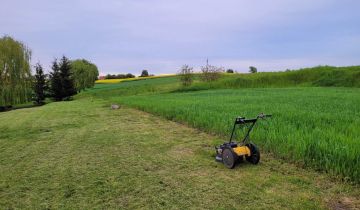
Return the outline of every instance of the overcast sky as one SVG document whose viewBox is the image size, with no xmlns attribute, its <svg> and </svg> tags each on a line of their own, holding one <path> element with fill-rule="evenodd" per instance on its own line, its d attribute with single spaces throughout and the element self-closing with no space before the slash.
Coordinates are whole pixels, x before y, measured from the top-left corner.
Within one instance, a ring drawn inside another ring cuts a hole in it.
<svg viewBox="0 0 360 210">
<path fill-rule="evenodd" d="M 258 67 L 259 71 L 281 70 L 320 65 L 360 65 L 360 0 L 203 0 L 108 0 L 104 1 L 82 0 L 28 0 L 1 0 L 0 9 L 0 35 L 9 35 L 26 44 L 33 50 L 32 63 L 41 62 L 46 69 L 50 68 L 51 61 L 55 58 L 65 55 L 71 59 L 84 58 L 96 64 L 102 74 L 113 73 L 130 73 L 139 74 L 143 68 L 154 74 L 175 73 L 184 64 L 189 64 L 197 69 L 205 63 L 208 57 L 211 64 L 235 69 L 240 72 L 247 72 L 250 65 Z"/>
</svg>

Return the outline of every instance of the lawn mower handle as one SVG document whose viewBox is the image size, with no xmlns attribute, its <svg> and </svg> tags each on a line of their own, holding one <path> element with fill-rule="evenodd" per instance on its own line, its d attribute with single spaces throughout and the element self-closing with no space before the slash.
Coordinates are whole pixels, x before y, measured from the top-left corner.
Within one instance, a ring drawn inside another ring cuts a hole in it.
<svg viewBox="0 0 360 210">
<path fill-rule="evenodd" d="M 264 114 L 262 113 L 258 115 L 257 118 L 262 118 L 263 119 L 268 117 L 272 117 L 272 114 Z"/>
<path fill-rule="evenodd" d="M 264 119 L 268 117 L 272 117 L 272 115 L 270 114 L 266 114 L 260 113 L 256 118 L 252 119 L 247 119 L 244 117 L 237 117 L 234 124 L 231 135 L 229 142 L 230 143 L 231 143 L 233 138 L 236 125 L 243 124 L 251 123 L 251 124 L 242 142 L 245 143 L 245 142 L 249 137 L 250 133 L 252 130 L 258 119 Z"/>
<path fill-rule="evenodd" d="M 257 123 L 255 122 L 259 119 L 264 119 L 268 117 L 272 117 L 272 115 L 270 114 L 264 114 L 263 113 L 259 114 L 256 118 L 251 119 L 247 119 L 244 117 L 237 117 L 235 123 L 236 124 L 242 124 L 253 123 Z"/>
</svg>

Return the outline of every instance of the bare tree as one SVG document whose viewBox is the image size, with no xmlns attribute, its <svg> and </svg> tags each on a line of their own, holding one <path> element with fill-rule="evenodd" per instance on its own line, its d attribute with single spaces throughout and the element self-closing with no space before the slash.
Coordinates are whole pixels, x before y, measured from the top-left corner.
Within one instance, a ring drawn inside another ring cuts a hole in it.
<svg viewBox="0 0 360 210">
<path fill-rule="evenodd" d="M 210 65 L 207 62 L 207 65 L 200 68 L 202 73 L 201 78 L 203 81 L 210 82 L 218 80 L 223 72 L 225 71 L 223 67 L 218 67 Z"/>
<path fill-rule="evenodd" d="M 193 80 L 193 67 L 191 67 L 188 65 L 183 65 L 181 69 L 178 74 L 182 85 L 185 86 L 190 86 L 192 84 Z"/>
</svg>

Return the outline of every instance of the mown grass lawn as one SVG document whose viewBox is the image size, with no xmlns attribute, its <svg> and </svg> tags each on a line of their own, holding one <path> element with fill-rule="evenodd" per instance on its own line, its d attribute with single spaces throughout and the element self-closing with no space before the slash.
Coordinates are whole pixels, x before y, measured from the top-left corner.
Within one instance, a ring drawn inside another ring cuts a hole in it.
<svg viewBox="0 0 360 210">
<path fill-rule="evenodd" d="M 224 140 L 177 123 L 168 121 L 143 112 L 127 108 L 116 110 L 110 110 L 110 103 L 96 98 L 85 97 L 74 101 L 53 103 L 40 107 L 12 111 L 0 114 L 0 209 L 91 209 L 120 209 L 149 208 L 160 209 L 209 208 L 232 209 L 316 209 L 342 207 L 359 207 L 360 193 L 357 187 L 334 181 L 326 175 L 303 169 L 274 158 L 270 155 L 264 154 L 261 163 L 256 166 L 245 163 L 232 170 L 225 169 L 222 165 L 214 161 L 213 145 L 220 143 Z"/>
</svg>

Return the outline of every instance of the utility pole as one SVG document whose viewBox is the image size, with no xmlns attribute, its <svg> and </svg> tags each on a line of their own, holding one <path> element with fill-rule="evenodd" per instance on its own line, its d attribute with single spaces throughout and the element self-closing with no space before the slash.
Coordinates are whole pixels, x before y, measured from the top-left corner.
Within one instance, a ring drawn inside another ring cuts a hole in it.
<svg viewBox="0 0 360 210">
<path fill-rule="evenodd" d="M 206 64 L 206 70 L 210 69 L 209 68 L 209 61 L 207 57 Z"/>
</svg>

